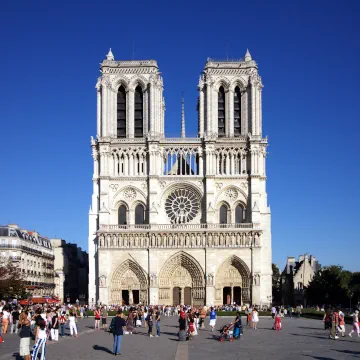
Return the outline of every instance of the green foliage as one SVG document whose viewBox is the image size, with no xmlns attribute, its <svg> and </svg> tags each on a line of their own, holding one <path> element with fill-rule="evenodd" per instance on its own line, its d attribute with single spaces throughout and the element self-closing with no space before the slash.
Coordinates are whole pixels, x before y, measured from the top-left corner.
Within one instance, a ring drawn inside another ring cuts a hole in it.
<svg viewBox="0 0 360 360">
<path fill-rule="evenodd" d="M 8 260 L 0 262 L 0 299 L 6 299 L 15 297 L 25 293 L 25 288 L 24 283 L 20 269 L 18 267 L 14 266 L 11 260 Z"/>
<path fill-rule="evenodd" d="M 273 271 L 272 280 L 272 295 L 273 303 L 278 304 L 282 303 L 281 302 L 281 274 L 279 269 L 277 265 L 273 263 L 272 266 L 272 273 Z"/>
<path fill-rule="evenodd" d="M 352 273 L 342 268 L 341 266 L 331 265 L 333 266 L 325 267 L 317 272 L 305 291 L 308 304 L 316 305 L 319 304 L 325 304 L 333 306 L 337 306 L 341 304 L 343 307 L 347 307 L 349 303 L 350 288 L 359 289 L 359 277 L 354 275 L 359 273 Z"/>
</svg>

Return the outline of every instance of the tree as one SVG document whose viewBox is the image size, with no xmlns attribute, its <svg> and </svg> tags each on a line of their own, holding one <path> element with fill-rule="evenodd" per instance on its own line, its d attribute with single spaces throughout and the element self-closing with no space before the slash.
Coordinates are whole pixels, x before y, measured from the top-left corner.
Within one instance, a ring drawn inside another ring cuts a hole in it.
<svg viewBox="0 0 360 360">
<path fill-rule="evenodd" d="M 14 297 L 19 296 L 25 292 L 25 284 L 22 276 L 21 271 L 18 267 L 14 266 L 11 260 L 4 260 L 0 262 L 0 299 L 6 299 Z"/>
<path fill-rule="evenodd" d="M 305 289 L 305 293 L 308 304 L 317 305 L 321 305 L 323 304 L 336 306 L 341 304 L 344 305 L 348 304 L 349 294 L 348 287 L 351 276 L 350 272 L 345 270 L 340 266 L 331 265 L 333 266 L 326 267 L 316 272 L 315 276 Z"/>
<path fill-rule="evenodd" d="M 272 273 L 273 271 L 272 280 L 272 293 L 273 303 L 278 304 L 282 303 L 281 302 L 281 286 L 280 288 L 281 282 L 281 274 L 279 269 L 277 265 L 273 263 L 272 266 Z"/>
</svg>

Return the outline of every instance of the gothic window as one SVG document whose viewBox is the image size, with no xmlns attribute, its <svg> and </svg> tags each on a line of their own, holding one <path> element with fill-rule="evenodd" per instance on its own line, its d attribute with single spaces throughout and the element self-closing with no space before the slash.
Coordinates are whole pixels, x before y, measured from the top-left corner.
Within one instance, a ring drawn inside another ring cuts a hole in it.
<svg viewBox="0 0 360 360">
<path fill-rule="evenodd" d="M 126 225 L 127 223 L 127 210 L 125 206 L 123 205 L 121 205 L 118 210 L 118 224 L 121 225 Z"/>
<path fill-rule="evenodd" d="M 235 223 L 238 224 L 242 223 L 244 220 L 245 216 L 245 212 L 243 206 L 239 204 L 239 205 L 236 206 L 235 211 Z"/>
<path fill-rule="evenodd" d="M 234 93 L 234 136 L 240 136 L 241 134 L 241 93 L 239 87 L 236 87 Z"/>
<path fill-rule="evenodd" d="M 126 94 L 125 90 L 123 86 L 120 86 L 118 90 L 117 97 L 117 137 L 120 138 L 125 138 L 126 136 Z"/>
<path fill-rule="evenodd" d="M 219 88 L 218 97 L 218 136 L 221 137 L 225 136 L 225 92 L 223 87 L 222 86 Z"/>
<path fill-rule="evenodd" d="M 228 222 L 228 217 L 227 215 L 228 209 L 226 205 L 222 205 L 220 208 L 219 213 L 219 223 L 222 224 L 227 224 Z"/>
<path fill-rule="evenodd" d="M 142 90 L 140 86 L 136 86 L 138 87 L 135 90 L 135 113 L 134 122 L 135 120 L 134 129 L 134 133 L 135 137 L 143 137 L 143 95 Z"/>
<path fill-rule="evenodd" d="M 143 205 L 140 204 L 136 206 L 135 211 L 135 224 L 144 224 L 145 222 L 145 210 Z"/>
</svg>

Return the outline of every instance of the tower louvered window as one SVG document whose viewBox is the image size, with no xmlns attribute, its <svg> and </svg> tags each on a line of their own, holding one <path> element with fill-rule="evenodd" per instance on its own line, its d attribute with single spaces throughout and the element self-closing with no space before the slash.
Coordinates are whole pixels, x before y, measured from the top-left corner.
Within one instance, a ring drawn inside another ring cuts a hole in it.
<svg viewBox="0 0 360 360">
<path fill-rule="evenodd" d="M 221 137 L 225 136 L 225 92 L 223 87 L 220 87 L 218 94 L 218 136 Z"/>
<path fill-rule="evenodd" d="M 240 136 L 241 134 L 241 93 L 239 87 L 236 87 L 234 93 L 234 136 Z"/>
<path fill-rule="evenodd" d="M 117 137 L 120 138 L 125 138 L 126 136 L 126 94 L 125 90 L 123 86 L 120 86 L 118 90 L 117 97 Z"/>
<path fill-rule="evenodd" d="M 135 113 L 134 122 L 135 120 L 134 129 L 134 133 L 135 137 L 143 137 L 143 95 L 142 90 L 140 86 L 138 86 L 135 91 Z"/>
</svg>

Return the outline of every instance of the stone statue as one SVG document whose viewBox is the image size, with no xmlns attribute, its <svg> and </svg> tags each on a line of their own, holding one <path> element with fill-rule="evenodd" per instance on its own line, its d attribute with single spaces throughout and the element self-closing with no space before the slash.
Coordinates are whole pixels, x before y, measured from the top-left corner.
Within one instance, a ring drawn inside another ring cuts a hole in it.
<svg viewBox="0 0 360 360">
<path fill-rule="evenodd" d="M 196 244 L 197 246 L 201 246 L 201 237 L 200 233 L 197 233 L 196 238 Z"/>
<path fill-rule="evenodd" d="M 195 247 L 196 243 L 195 240 L 196 242 L 195 236 L 193 233 L 191 236 L 191 246 L 194 247 Z"/>
</svg>

